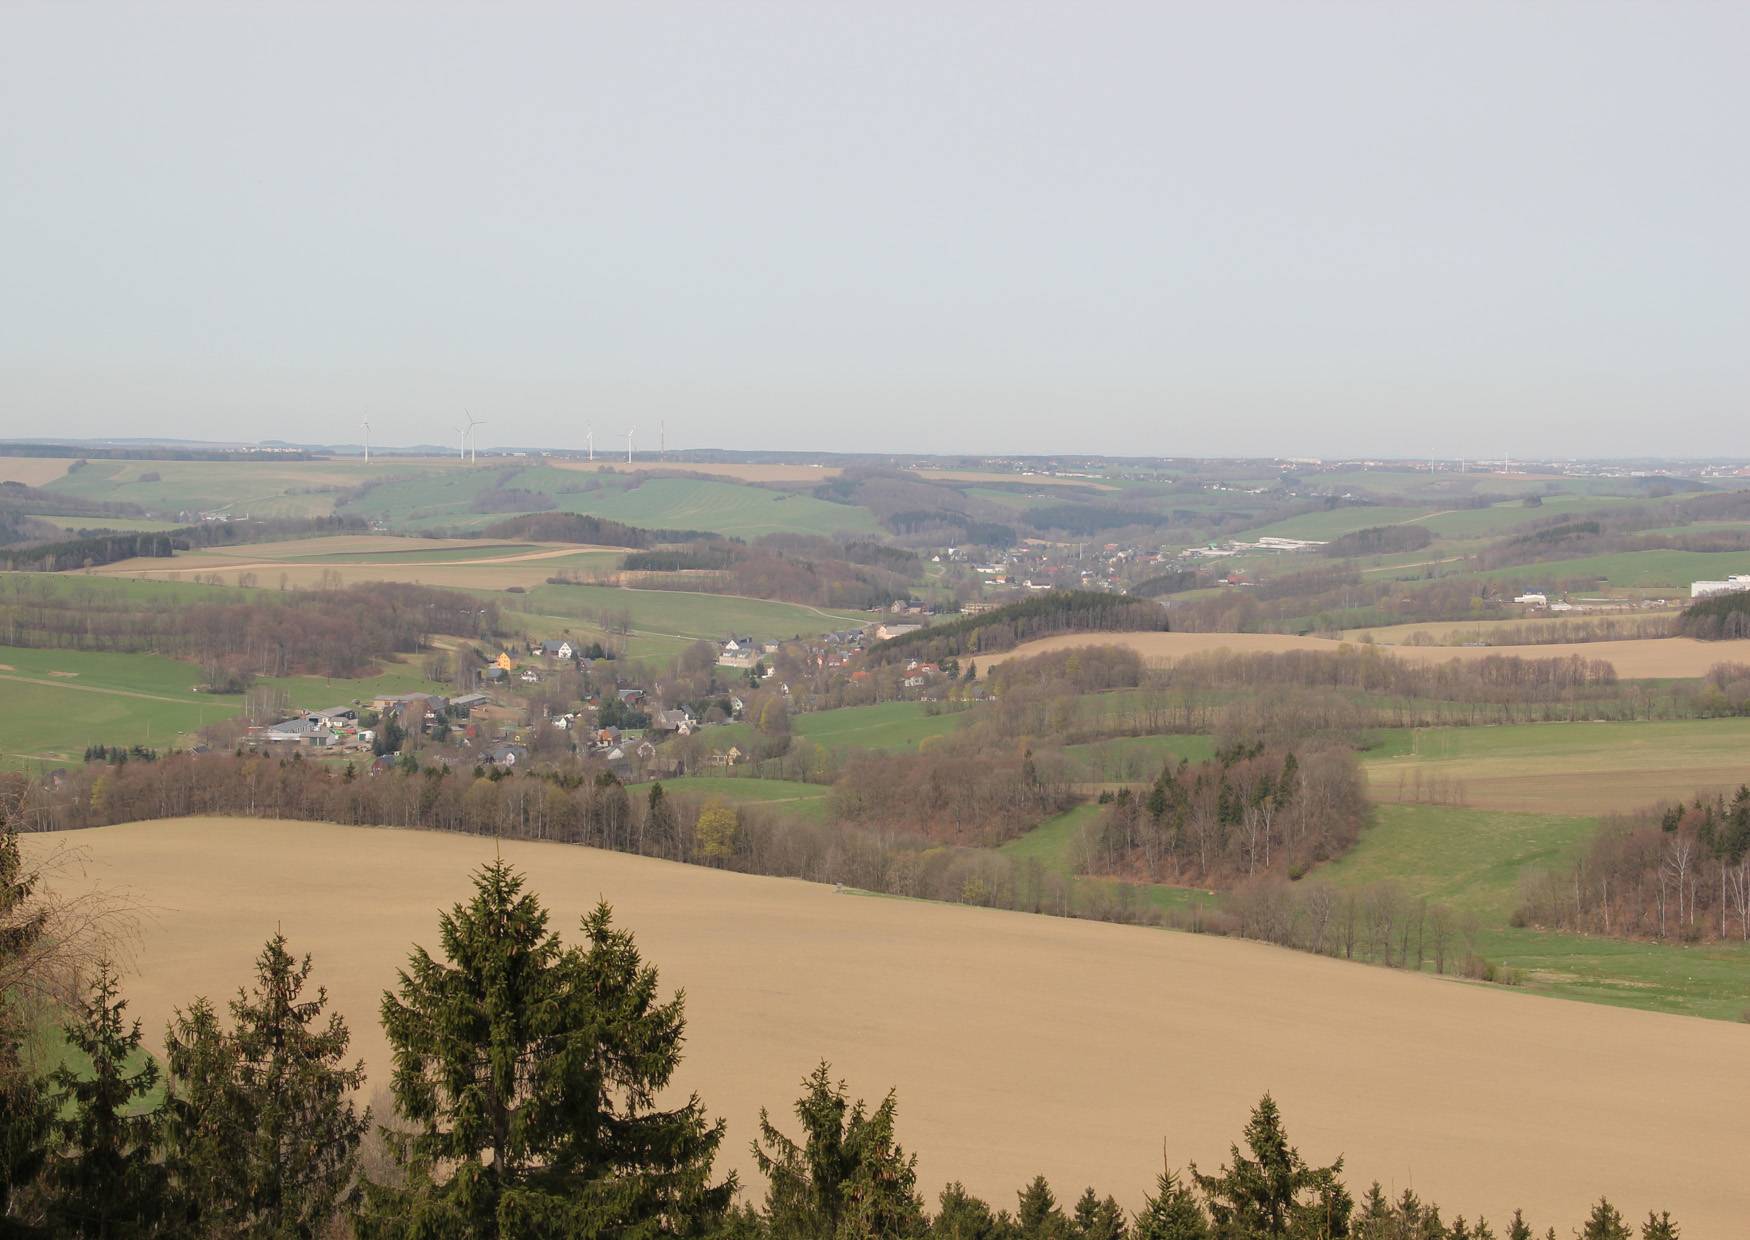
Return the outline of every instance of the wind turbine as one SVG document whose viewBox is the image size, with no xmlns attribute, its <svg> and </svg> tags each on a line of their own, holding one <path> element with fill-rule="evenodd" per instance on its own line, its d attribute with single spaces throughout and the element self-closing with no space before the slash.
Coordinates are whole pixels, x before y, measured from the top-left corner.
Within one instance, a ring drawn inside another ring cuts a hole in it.
<svg viewBox="0 0 1750 1240">
<path fill-rule="evenodd" d="M 627 432 L 627 464 L 631 464 L 633 459 L 633 438 L 634 432 L 633 428 L 629 428 Z"/>
<path fill-rule="evenodd" d="M 458 457 L 459 461 L 466 462 L 467 446 L 467 438 L 470 426 L 466 423 L 457 428 L 460 438 Z"/>
<path fill-rule="evenodd" d="M 467 432 L 473 433 L 478 426 L 485 424 L 485 420 L 474 419 L 471 414 L 468 414 Z M 477 463 L 477 434 L 475 434 L 473 446 L 470 452 L 470 463 Z"/>
<path fill-rule="evenodd" d="M 588 460 L 592 463 L 594 459 L 593 444 L 593 426 L 586 432 L 586 442 L 588 450 Z"/>
<path fill-rule="evenodd" d="M 362 423 L 364 439 L 364 453 L 363 458 L 364 464 L 368 465 L 370 460 L 370 442 L 369 437 L 370 425 L 367 417 Z"/>
</svg>

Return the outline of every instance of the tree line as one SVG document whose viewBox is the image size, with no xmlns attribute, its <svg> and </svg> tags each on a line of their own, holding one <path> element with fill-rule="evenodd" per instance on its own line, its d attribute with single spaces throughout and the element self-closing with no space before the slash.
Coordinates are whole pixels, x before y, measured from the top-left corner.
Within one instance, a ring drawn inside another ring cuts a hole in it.
<svg viewBox="0 0 1750 1240">
<path fill-rule="evenodd" d="M 1030 639 L 1066 633 L 1098 631 L 1165 631 L 1168 627 L 1167 612 L 1157 604 L 1124 596 L 1082 591 L 1055 590 L 983 613 L 936 624 L 876 644 L 868 653 L 868 661 L 875 665 L 913 659 L 938 661 L 945 657 L 966 658 L 982 652 L 1004 651 Z"/>
<path fill-rule="evenodd" d="M 213 691 L 241 691 L 251 677 L 305 674 L 352 678 L 367 673 L 379 658 L 421 650 L 428 636 L 435 633 L 482 639 L 498 631 L 498 606 L 460 592 L 400 583 L 372 583 L 328 590 L 231 592 L 214 601 L 193 601 L 150 591 L 86 588 L 85 582 L 17 577 L 0 589 L 0 643 L 24 647 L 153 653 L 198 662 Z"/>
<path fill-rule="evenodd" d="M 165 1032 L 163 1065 L 145 1052 L 143 1034 L 107 961 L 80 985 L 64 1030 L 74 1054 L 47 1077 L 36 1073 L 24 1048 L 32 1012 L 15 988 L 0 993 L 0 1224 L 11 1236 L 476 1238 L 707 1237 L 735 1240 L 1399 1240 L 1535 1240 L 1519 1211 L 1499 1234 L 1484 1218 L 1450 1220 L 1410 1191 L 1392 1201 L 1375 1182 L 1358 1203 L 1342 1180 L 1343 1162 L 1309 1164 L 1290 1143 L 1281 1110 L 1266 1093 L 1220 1167 L 1165 1169 L 1134 1215 L 1090 1186 L 1067 1209 L 1042 1176 L 1019 1189 L 1014 1210 L 996 1208 L 951 1182 L 931 1213 L 919 1188 L 915 1157 L 899 1143 L 895 1094 L 869 1108 L 821 1063 L 802 1083 L 793 1132 L 763 1109 L 752 1151 L 766 1190 L 759 1196 L 714 1169 L 726 1129 L 696 1094 L 663 1106 L 657 1100 L 679 1066 L 686 1030 L 684 997 L 663 995 L 658 974 L 603 902 L 581 920 L 578 942 L 565 943 L 520 874 L 500 860 L 475 872 L 471 898 L 439 914 L 437 950 L 415 944 L 379 1014 L 393 1056 L 389 1115 L 358 1109 L 364 1066 L 350 1058 L 351 1029 L 280 933 L 270 937 L 224 1015 L 203 996 L 178 1009 Z M 0 844 L 0 970 L 31 949 L 43 897 L 9 833 Z M 1621 1212 L 1601 1197 L 1577 1234 L 1584 1240 L 1634 1240 Z M 1648 1214 L 1641 1240 L 1676 1240 L 1679 1231 L 1667 1215 Z"/>
</svg>

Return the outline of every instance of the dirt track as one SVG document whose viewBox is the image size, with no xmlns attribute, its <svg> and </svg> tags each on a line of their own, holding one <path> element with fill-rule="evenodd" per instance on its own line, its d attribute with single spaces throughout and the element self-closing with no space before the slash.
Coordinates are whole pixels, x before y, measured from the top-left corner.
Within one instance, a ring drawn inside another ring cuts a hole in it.
<svg viewBox="0 0 1750 1240">
<path fill-rule="evenodd" d="M 1715 664 L 1729 662 L 1750 663 L 1750 639 L 1708 642 L 1676 637 L 1599 642 L 1554 643 L 1519 646 L 1380 646 L 1383 653 L 1415 663 L 1437 663 L 1455 659 L 1478 659 L 1494 656 L 1515 656 L 1528 659 L 1577 657 L 1607 660 L 1624 679 L 1701 677 Z M 1010 651 L 977 657 L 983 667 L 1054 650 L 1095 645 L 1122 645 L 1136 650 L 1147 659 L 1165 661 L 1222 649 L 1244 653 L 1298 650 L 1333 651 L 1345 644 L 1329 639 L 1279 634 L 1231 633 L 1132 632 L 1071 634 L 1030 641 Z"/>
<path fill-rule="evenodd" d="M 529 871 L 564 933 L 599 895 L 611 900 L 669 986 L 686 987 L 690 1022 L 687 1058 L 678 1082 L 731 1122 L 725 1158 L 749 1175 L 747 1148 L 760 1105 L 788 1120 L 797 1081 L 824 1055 L 864 1097 L 898 1086 L 902 1141 L 921 1155 L 920 1181 L 931 1196 L 950 1177 L 1001 1205 L 1037 1171 L 1069 1198 L 1090 1182 L 1136 1206 L 1167 1155 L 1217 1165 L 1259 1093 L 1274 1091 L 1301 1151 L 1318 1160 L 1344 1153 L 1356 1189 L 1377 1177 L 1392 1193 L 1410 1185 L 1451 1215 L 1486 1213 L 1500 1227 L 1515 1205 L 1565 1236 L 1602 1191 L 1632 1216 L 1670 1208 L 1691 1240 L 1741 1235 L 1750 1202 L 1742 1161 L 1750 1031 L 1734 1025 L 1555 1001 L 1215 938 L 845 894 L 814 884 L 743 876 L 558 845 L 505 843 L 503 854 Z M 241 820 L 184 820 L 78 832 L 99 883 L 131 886 L 154 909 L 127 993 L 155 1036 L 171 1010 L 200 991 L 220 999 L 242 980 L 259 943 L 280 924 L 349 1017 L 376 1082 L 386 1079 L 386 1052 L 374 1019 L 380 995 L 413 940 L 435 948 L 437 907 L 465 896 L 467 869 L 493 856 L 492 841 L 462 836 Z"/>
</svg>

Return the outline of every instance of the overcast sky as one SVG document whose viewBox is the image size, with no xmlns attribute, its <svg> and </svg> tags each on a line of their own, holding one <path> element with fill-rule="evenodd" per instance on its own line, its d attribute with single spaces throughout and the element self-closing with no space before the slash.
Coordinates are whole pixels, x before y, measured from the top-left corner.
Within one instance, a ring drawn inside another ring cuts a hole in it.
<svg viewBox="0 0 1750 1240">
<path fill-rule="evenodd" d="M 133 435 L 352 442 L 368 414 L 376 443 L 446 440 L 465 406 L 487 420 L 480 443 L 569 446 L 667 429 L 668 445 L 810 450 L 1484 456 L 1750 453 L 1750 6 L 1743 3 L 1360 3 L 724 3 L 530 6 L 0 3 L 0 436 Z"/>
</svg>

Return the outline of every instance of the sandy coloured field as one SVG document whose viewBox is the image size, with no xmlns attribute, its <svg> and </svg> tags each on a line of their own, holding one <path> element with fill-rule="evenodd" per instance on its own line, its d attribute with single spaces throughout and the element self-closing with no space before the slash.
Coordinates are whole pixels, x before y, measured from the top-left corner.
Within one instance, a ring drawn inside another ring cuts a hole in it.
<svg viewBox="0 0 1750 1240">
<path fill-rule="evenodd" d="M 12 481 L 35 487 L 43 486 L 65 475 L 72 462 L 72 458 L 60 458 L 0 456 L 0 481 Z"/>
<path fill-rule="evenodd" d="M 1351 1183 L 1414 1188 L 1448 1213 L 1504 1219 L 1515 1205 L 1565 1234 L 1602 1191 L 1632 1216 L 1668 1207 L 1695 1240 L 1738 1235 L 1750 1206 L 1740 1139 L 1750 1080 L 1731 1068 L 1750 1048 L 1750 1030 L 1734 1025 L 1544 999 L 1231 941 L 1136 928 L 846 894 L 802 882 L 737 875 L 562 845 L 505 843 L 504 855 L 526 870 L 564 933 L 598 897 L 608 898 L 670 987 L 686 987 L 690 1026 L 686 1061 L 678 1080 L 731 1123 L 724 1156 L 751 1179 L 747 1148 L 762 1104 L 787 1120 L 798 1080 L 823 1056 L 865 1097 L 898 1087 L 902 1142 L 920 1154 L 920 1181 L 931 1195 L 950 1177 L 999 1204 L 1037 1171 L 1071 1198 L 1090 1182 L 1136 1206 L 1162 1159 L 1218 1164 L 1262 1091 L 1276 1094 L 1297 1144 L 1312 1159 L 1345 1154 Z M 386 1052 L 374 1013 L 411 941 L 436 947 L 436 909 L 467 894 L 467 870 L 494 855 L 489 839 L 316 824 L 207 819 L 108 827 L 69 836 L 90 851 L 89 882 L 131 889 L 150 910 L 127 993 L 155 1036 L 174 1005 L 201 991 L 220 998 L 243 980 L 254 952 L 276 925 L 316 959 L 316 976 L 349 1018 L 375 1081 L 385 1080 Z"/>
<path fill-rule="evenodd" d="M 636 461 L 629 463 L 604 457 L 595 461 L 548 459 L 544 463 L 558 468 L 594 472 L 609 468 L 619 471 L 681 471 L 752 483 L 777 482 L 822 481 L 838 476 L 844 471 L 839 466 L 783 463 L 769 464 L 674 461 Z"/>
<path fill-rule="evenodd" d="M 1388 654 L 1413 662 L 1431 663 L 1496 656 L 1515 656 L 1529 659 L 1578 657 L 1610 661 L 1620 676 L 1626 679 L 1700 677 L 1716 664 L 1728 662 L 1750 663 L 1750 639 L 1708 642 L 1676 637 L 1602 642 L 1555 643 L 1517 646 L 1391 646 Z M 1166 661 L 1221 649 L 1244 653 L 1297 650 L 1332 651 L 1345 644 L 1331 639 L 1280 634 L 1232 633 L 1128 632 L 1067 634 L 1027 642 L 1008 652 L 978 656 L 978 662 L 987 668 L 1008 660 L 1056 650 L 1094 645 L 1120 645 L 1136 650 L 1150 661 Z"/>
<path fill-rule="evenodd" d="M 1482 634 L 1510 627 L 1540 626 L 1545 631 L 1555 631 L 1604 622 L 1631 624 L 1643 619 L 1650 624 L 1670 620 L 1680 613 L 1676 610 L 1636 610 L 1631 612 L 1609 613 L 1584 612 L 1500 619 L 1417 623 L 1347 630 L 1342 635 L 1345 639 L 1356 640 L 1368 634 L 1376 644 L 1399 645 L 1420 632 L 1437 641 L 1450 641 L 1454 635 Z"/>
<path fill-rule="evenodd" d="M 257 585 L 274 588 L 283 580 L 287 587 L 314 588 L 334 573 L 344 585 L 371 580 L 483 589 L 526 588 L 543 583 L 560 570 L 584 567 L 571 558 L 586 553 L 601 553 L 598 559 L 587 564 L 591 571 L 611 570 L 625 549 L 583 544 L 530 544 L 536 549 L 508 552 L 491 550 L 505 544 L 476 540 L 428 539 L 388 536 L 338 536 L 190 551 L 170 558 L 135 557 L 90 570 L 97 575 L 188 581 L 218 572 L 226 584 L 237 584 L 240 574 L 252 574 Z M 456 555 L 477 548 L 478 555 Z M 312 560 L 316 556 L 345 558 Z"/>
</svg>

